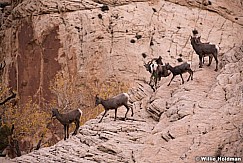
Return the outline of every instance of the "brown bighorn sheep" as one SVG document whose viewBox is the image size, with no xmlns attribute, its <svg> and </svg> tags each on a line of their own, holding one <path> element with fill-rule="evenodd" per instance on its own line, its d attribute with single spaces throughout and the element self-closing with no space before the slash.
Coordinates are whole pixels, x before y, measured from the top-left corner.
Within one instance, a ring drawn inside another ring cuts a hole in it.
<svg viewBox="0 0 243 163">
<path fill-rule="evenodd" d="M 127 114 L 129 110 L 130 109 L 128 105 L 129 95 L 126 93 L 120 93 L 122 94 L 118 94 L 118 95 L 111 98 L 105 100 L 101 98 L 96 95 L 95 107 L 96 106 L 100 105 L 99 104 L 103 105 L 103 106 L 105 110 L 105 111 L 103 115 L 99 122 L 99 123 L 101 122 L 103 118 L 109 110 L 113 110 L 114 108 L 115 112 L 115 116 L 114 120 L 116 121 L 117 115 L 117 111 L 118 107 L 122 106 L 122 105 L 126 107 L 127 110 L 125 114 L 125 119 L 126 121 Z M 130 115 L 133 116 L 133 108 L 131 107 L 132 114 Z"/>
<path fill-rule="evenodd" d="M 170 63 L 166 63 L 166 68 L 172 72 L 173 76 L 171 79 L 171 80 L 168 85 L 168 87 L 176 75 L 180 75 L 182 79 L 182 84 L 184 84 L 184 80 L 182 76 L 183 73 L 188 72 L 190 75 L 187 80 L 188 82 L 191 76 L 191 80 L 193 80 L 193 72 L 190 67 L 190 66 L 191 65 L 186 62 L 185 62 L 180 65 L 173 67 L 170 65 L 168 64 Z"/>
<path fill-rule="evenodd" d="M 198 35 L 194 36 L 197 38 L 197 42 L 199 43 L 203 43 L 203 42 L 201 42 L 200 38 L 202 37 L 200 36 L 196 36 Z M 202 59 L 202 63 L 203 65 L 205 61 L 204 57 L 205 59 L 205 55 Z M 209 42 L 204 42 L 204 45 L 205 44 L 213 44 Z M 217 47 L 217 46 L 216 45 L 216 47 Z"/>
<path fill-rule="evenodd" d="M 155 82 L 155 88 L 157 84 L 158 79 L 160 82 L 161 78 L 162 77 L 166 77 L 170 75 L 170 71 L 169 73 L 167 68 L 166 70 L 166 66 L 160 65 L 158 65 L 156 69 L 157 70 L 155 70 L 153 75 L 155 79 L 154 78 Z"/>
<path fill-rule="evenodd" d="M 147 71 L 149 71 L 151 74 L 149 85 L 151 86 L 154 91 L 155 91 L 157 85 L 158 79 L 160 82 L 161 78 L 162 77 L 166 77 L 170 75 L 170 74 L 166 68 L 166 67 L 161 64 L 163 64 L 162 62 L 162 58 L 161 56 L 157 59 L 154 59 L 152 60 L 147 63 L 144 63 L 144 65 Z M 155 90 L 151 85 L 152 80 L 154 80 L 154 84 Z M 155 60 L 155 62 L 153 61 Z"/>
<path fill-rule="evenodd" d="M 69 139 L 69 123 L 70 125 L 73 121 L 75 123 L 76 127 L 74 133 L 71 135 L 76 135 L 80 125 L 80 118 L 82 115 L 82 111 L 80 109 L 76 109 L 68 112 L 69 113 L 63 114 L 59 113 L 58 109 L 54 108 L 52 110 L 52 118 L 55 117 L 56 117 L 59 122 L 63 125 L 64 125 L 64 139 L 65 141 L 68 137 Z"/>
<path fill-rule="evenodd" d="M 208 66 L 210 66 L 212 61 L 213 56 L 216 62 L 216 66 L 215 71 L 219 70 L 218 69 L 218 61 L 217 57 L 219 49 L 219 47 L 213 44 L 205 43 L 201 43 L 200 39 L 200 35 L 199 37 L 191 37 L 191 44 L 196 53 L 199 55 L 199 68 L 202 68 L 202 60 L 205 56 L 209 56 L 209 62 Z"/>
</svg>

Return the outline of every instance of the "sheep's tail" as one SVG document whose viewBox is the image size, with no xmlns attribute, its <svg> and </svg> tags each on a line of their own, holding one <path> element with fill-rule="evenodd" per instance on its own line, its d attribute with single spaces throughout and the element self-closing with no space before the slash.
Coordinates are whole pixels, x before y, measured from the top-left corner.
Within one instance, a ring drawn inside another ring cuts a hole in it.
<svg viewBox="0 0 243 163">
<path fill-rule="evenodd" d="M 215 45 L 216 49 L 217 49 L 217 53 L 219 53 L 219 49 L 220 49 L 218 45 Z"/>
<path fill-rule="evenodd" d="M 82 110 L 78 108 L 79 113 L 80 111 L 81 117 L 83 114 Z"/>
<path fill-rule="evenodd" d="M 133 102 L 130 97 L 128 93 L 123 93 L 128 99 L 128 104 L 132 105 Z"/>
</svg>

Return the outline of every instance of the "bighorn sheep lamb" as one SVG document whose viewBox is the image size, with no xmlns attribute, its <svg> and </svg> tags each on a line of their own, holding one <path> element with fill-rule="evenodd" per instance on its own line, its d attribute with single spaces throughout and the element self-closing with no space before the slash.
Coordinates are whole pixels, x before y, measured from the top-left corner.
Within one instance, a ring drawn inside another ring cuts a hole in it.
<svg viewBox="0 0 243 163">
<path fill-rule="evenodd" d="M 69 123 L 70 125 L 73 121 L 75 123 L 76 127 L 74 133 L 71 135 L 76 135 L 80 125 L 80 118 L 82 115 L 82 111 L 80 109 L 76 109 L 69 112 L 65 114 L 63 114 L 59 113 L 58 109 L 54 108 L 52 110 L 52 118 L 55 117 L 56 117 L 59 122 L 63 125 L 64 125 L 64 139 L 65 141 L 68 137 L 69 139 Z"/>
<path fill-rule="evenodd" d="M 122 94 L 118 94 L 118 95 L 111 98 L 105 100 L 101 98 L 96 95 L 96 97 L 95 106 L 99 106 L 97 105 L 102 104 L 105 110 L 105 111 L 102 117 L 99 122 L 100 123 L 108 111 L 114 109 L 115 111 L 115 119 L 114 119 L 116 122 L 117 115 L 117 111 L 118 107 L 122 106 L 122 105 L 126 107 L 127 109 L 126 113 L 125 114 L 125 119 L 126 121 L 127 114 L 129 110 L 130 109 L 128 105 L 129 95 L 126 93 L 120 93 Z M 133 116 L 133 108 L 131 107 L 132 114 L 130 115 Z"/>
<path fill-rule="evenodd" d="M 168 87 L 176 75 L 180 75 L 182 79 L 182 84 L 184 84 L 184 80 L 182 76 L 183 73 L 188 72 L 190 75 L 187 80 L 188 82 L 191 76 L 191 80 L 193 80 L 193 72 L 190 67 L 190 66 L 191 65 L 186 62 L 185 62 L 180 65 L 173 67 L 168 63 L 165 64 L 166 68 L 172 72 L 173 76 L 171 79 L 171 80 L 168 85 Z"/>
<path fill-rule="evenodd" d="M 216 62 L 216 67 L 215 71 L 219 70 L 218 69 L 218 61 L 217 57 L 219 49 L 219 47 L 213 44 L 205 43 L 201 43 L 200 38 L 201 37 L 191 37 L 191 44 L 196 53 L 199 55 L 199 68 L 202 68 L 202 60 L 205 56 L 209 56 L 209 62 L 208 66 L 210 66 L 212 61 L 213 56 Z"/>
</svg>

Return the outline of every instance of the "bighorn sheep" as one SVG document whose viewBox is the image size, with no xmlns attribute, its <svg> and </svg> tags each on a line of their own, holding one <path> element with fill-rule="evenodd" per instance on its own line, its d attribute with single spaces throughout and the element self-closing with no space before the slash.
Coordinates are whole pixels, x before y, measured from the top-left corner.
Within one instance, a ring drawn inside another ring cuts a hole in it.
<svg viewBox="0 0 243 163">
<path fill-rule="evenodd" d="M 80 118 L 82 115 L 82 111 L 80 109 L 76 109 L 68 112 L 69 113 L 63 114 L 59 113 L 58 109 L 54 108 L 52 110 L 52 118 L 55 117 L 56 117 L 59 122 L 63 125 L 64 125 L 64 139 L 65 141 L 68 137 L 69 139 L 69 123 L 70 125 L 73 121 L 75 123 L 76 127 L 74 133 L 71 135 L 76 135 L 80 125 Z"/>
<path fill-rule="evenodd" d="M 161 56 L 157 59 L 158 58 L 153 59 L 147 63 L 144 63 L 144 65 L 147 71 L 149 71 L 151 74 L 149 85 L 151 85 L 152 80 L 154 80 L 154 85 L 156 89 L 157 82 L 159 80 L 160 82 L 161 78 L 162 77 L 166 77 L 170 75 L 170 74 L 163 64 L 162 62 L 162 58 Z M 156 90 L 151 86 L 153 88 L 154 92 Z"/>
<path fill-rule="evenodd" d="M 197 42 L 199 43 L 203 43 L 200 39 L 202 37 L 200 36 L 196 36 L 197 38 Z M 205 59 L 204 58 L 205 56 L 202 58 L 202 62 L 204 65 Z M 205 44 L 213 44 L 210 42 L 204 42 L 204 43 Z M 216 45 L 216 47 L 217 47 L 217 46 Z"/>
<path fill-rule="evenodd" d="M 190 66 L 191 65 L 186 62 L 185 62 L 180 65 L 173 67 L 168 63 L 165 64 L 166 68 L 172 72 L 173 76 L 171 79 L 171 80 L 168 85 L 168 87 L 176 75 L 180 75 L 182 79 L 182 84 L 184 84 L 184 80 L 182 76 L 183 73 L 188 72 L 190 75 L 187 80 L 188 82 L 191 76 L 191 80 L 193 80 L 193 72 L 190 67 Z"/>
<path fill-rule="evenodd" d="M 219 49 L 219 47 L 213 44 L 205 43 L 201 43 L 200 39 L 200 35 L 199 37 L 191 37 L 191 44 L 196 53 L 199 55 L 199 68 L 202 68 L 202 60 L 205 56 L 209 56 L 209 62 L 208 66 L 210 66 L 212 61 L 213 56 L 216 62 L 216 67 L 215 71 L 219 70 L 218 69 L 218 61 L 217 57 Z"/>
<path fill-rule="evenodd" d="M 157 84 L 158 79 L 160 82 L 161 78 L 162 77 L 166 77 L 170 75 L 170 71 L 169 73 L 167 68 L 166 70 L 166 67 L 162 65 L 158 65 L 154 73 L 155 80 L 154 78 L 155 82 L 155 87 Z"/>
<path fill-rule="evenodd" d="M 99 122 L 100 123 L 108 111 L 114 109 L 115 111 L 115 116 L 114 120 L 116 121 L 117 115 L 117 111 L 118 107 L 122 106 L 122 105 L 126 107 L 127 110 L 125 114 L 125 119 L 126 121 L 127 114 L 129 110 L 130 109 L 128 105 L 129 95 L 126 93 L 120 93 L 122 94 L 118 94 L 118 95 L 111 98 L 105 100 L 101 98 L 96 95 L 96 97 L 95 106 L 99 106 L 97 105 L 102 104 L 105 110 L 105 111 L 102 117 Z M 132 114 L 130 115 L 133 116 L 133 108 L 131 107 Z"/>
</svg>

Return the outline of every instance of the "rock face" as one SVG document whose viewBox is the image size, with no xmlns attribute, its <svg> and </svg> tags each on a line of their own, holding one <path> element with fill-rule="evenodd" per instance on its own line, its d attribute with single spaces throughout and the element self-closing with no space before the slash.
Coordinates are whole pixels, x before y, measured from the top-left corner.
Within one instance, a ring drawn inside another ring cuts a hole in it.
<svg viewBox="0 0 243 163">
<path fill-rule="evenodd" d="M 61 141 L 57 144 L 51 147 L 41 149 L 15 159 L 16 162 L 119 162 L 183 162 L 193 162 L 197 156 L 211 156 L 216 157 L 220 156 L 239 157 L 243 157 L 243 145 L 242 140 L 243 128 L 242 115 L 243 117 L 242 104 L 242 69 L 243 55 L 243 47 L 236 48 L 232 54 L 237 54 L 239 60 L 235 61 L 231 61 L 225 65 L 219 73 L 214 72 L 210 69 L 206 68 L 195 72 L 194 80 L 181 85 L 179 81 L 174 82 L 170 87 L 166 86 L 170 79 L 163 80 L 158 90 L 154 93 L 147 84 L 139 83 L 139 86 L 132 88 L 129 92 L 135 112 L 135 117 L 129 117 L 127 121 L 118 120 L 113 122 L 114 112 L 110 111 L 108 116 L 104 119 L 102 123 L 98 123 L 100 116 L 95 119 L 89 121 L 84 125 L 80 127 L 80 131 L 78 135 L 72 137 L 66 141 Z M 121 107 L 118 111 L 118 117 L 123 117 L 126 109 Z"/>
<path fill-rule="evenodd" d="M 243 157 L 243 146 L 242 142 L 243 132 L 242 110 L 243 100 L 242 64 L 243 60 L 243 24 L 242 20 L 243 6 L 240 0 L 226 2 L 222 0 L 200 1 L 183 0 L 173 1 L 111 1 L 107 0 L 95 1 L 86 0 L 82 1 L 38 0 L 34 1 L 26 0 L 14 7 L 9 14 L 5 11 L 1 19 L 0 48 L 0 53 L 4 55 L 7 65 L 3 78 L 6 83 L 17 89 L 22 99 L 28 96 L 38 95 L 47 99 L 53 98 L 49 90 L 49 85 L 51 80 L 60 69 L 73 76 L 79 75 L 89 83 L 98 78 L 101 83 L 110 78 L 133 83 L 135 86 L 129 90 L 135 112 L 135 116 L 126 121 L 118 120 L 114 123 L 112 111 L 100 124 L 97 119 L 91 120 L 80 128 L 80 133 L 66 141 L 61 141 L 54 146 L 41 149 L 15 159 L 18 162 L 159 162 L 194 162 L 196 156 L 220 156 Z M 159 82 L 160 86 L 155 92 L 142 80 L 149 80 L 149 75 L 143 66 L 144 62 L 161 55 L 164 62 L 169 62 L 173 65 L 177 64 L 176 58 L 182 55 L 183 60 L 190 62 L 194 73 L 194 80 L 181 85 L 179 76 L 168 88 L 169 78 L 164 78 Z M 191 31 L 195 28 L 200 32 L 203 42 L 212 42 L 220 47 L 219 57 L 221 69 L 214 73 L 215 60 L 209 67 L 198 68 L 198 57 L 194 52 L 190 44 Z M 124 116 L 125 109 L 119 108 L 118 117 Z M 142 53 L 146 54 L 147 58 L 143 58 Z"/>
<path fill-rule="evenodd" d="M 79 76 L 88 82 L 99 80 L 101 83 L 106 80 L 112 78 L 132 83 L 136 80 L 144 80 L 148 75 L 143 66 L 143 62 L 151 58 L 159 55 L 163 56 L 164 62 L 175 62 L 174 59 L 181 55 L 185 61 L 191 61 L 193 51 L 189 42 L 192 29 L 197 28 L 202 36 L 202 42 L 209 41 L 220 46 L 220 60 L 224 53 L 236 46 L 237 47 L 242 44 L 242 21 L 239 13 L 242 13 L 242 5 L 241 1 L 228 2 L 220 1 L 210 1 L 211 5 L 205 5 L 206 1 L 178 1 L 175 3 L 164 1 L 139 2 L 133 1 L 81 1 L 58 1 L 54 0 L 50 1 L 42 0 L 33 1 L 29 0 L 25 0 L 21 3 L 12 5 L 13 9 L 11 11 L 11 6 L 5 6 L 3 10 L 0 39 L 0 53 L 4 55 L 7 65 L 4 76 L 4 82 L 17 90 L 23 103 L 29 96 L 50 101 L 54 98 L 49 90 L 50 82 L 54 77 L 57 72 L 61 70 L 73 77 Z M 148 57 L 144 59 L 141 53 L 145 53 Z"/>
</svg>

